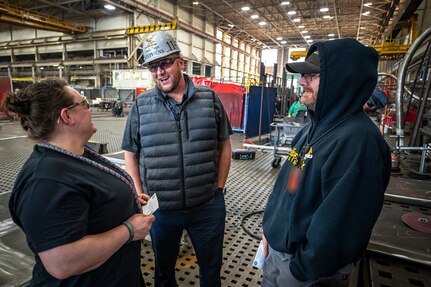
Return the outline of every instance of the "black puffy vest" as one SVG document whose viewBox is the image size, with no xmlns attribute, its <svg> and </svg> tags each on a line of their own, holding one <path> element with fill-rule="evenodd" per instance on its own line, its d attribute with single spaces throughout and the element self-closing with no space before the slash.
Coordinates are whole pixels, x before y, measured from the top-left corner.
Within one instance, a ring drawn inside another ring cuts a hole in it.
<svg viewBox="0 0 431 287">
<path fill-rule="evenodd" d="M 212 200 L 217 189 L 218 146 L 214 102 L 214 93 L 210 88 L 202 86 L 196 86 L 189 80 L 187 85 L 193 85 L 188 89 L 192 91 L 182 106 L 180 117 L 180 122 L 176 121 L 169 107 L 165 102 L 162 93 L 157 89 L 152 89 L 137 99 L 139 119 L 139 127 L 141 149 L 139 162 L 141 179 L 145 192 L 150 195 L 157 193 L 160 210 L 190 210 L 206 204 Z"/>
</svg>

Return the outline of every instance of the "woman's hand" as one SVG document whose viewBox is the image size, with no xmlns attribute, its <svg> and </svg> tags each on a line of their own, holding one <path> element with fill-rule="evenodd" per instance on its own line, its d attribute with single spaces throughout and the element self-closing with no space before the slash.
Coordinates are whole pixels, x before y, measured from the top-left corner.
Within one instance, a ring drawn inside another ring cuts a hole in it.
<svg viewBox="0 0 431 287">
<path fill-rule="evenodd" d="M 66 244 L 38 253 L 45 268 L 51 275 L 60 280 L 68 278 L 68 277 L 81 274 L 97 268 L 105 262 L 126 243 L 126 229 L 124 224 L 121 224 L 112 229 L 102 233 L 91 235 L 87 235 L 76 241 Z M 141 214 L 135 214 L 128 218 L 128 222 L 132 225 L 134 233 L 132 241 L 144 239 L 150 230 L 152 223 L 156 218 L 152 215 L 148 216 Z"/>
<path fill-rule="evenodd" d="M 137 240 L 141 240 L 145 238 L 145 236 L 149 234 L 151 227 L 152 224 L 155 219 L 155 216 L 151 215 L 135 214 L 128 219 L 128 220 L 130 224 L 132 224 L 134 231 L 133 241 Z"/>
</svg>

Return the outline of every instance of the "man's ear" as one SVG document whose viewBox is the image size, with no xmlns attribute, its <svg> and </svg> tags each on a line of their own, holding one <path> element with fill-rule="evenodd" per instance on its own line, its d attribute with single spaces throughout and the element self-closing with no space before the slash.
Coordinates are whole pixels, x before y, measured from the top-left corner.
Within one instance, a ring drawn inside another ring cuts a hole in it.
<svg viewBox="0 0 431 287">
<path fill-rule="evenodd" d="M 182 58 L 181 56 L 178 60 L 179 65 L 180 63 L 180 67 L 183 71 L 184 70 L 185 64 L 183 56 Z"/>
<path fill-rule="evenodd" d="M 65 124 L 72 124 L 74 121 L 71 116 L 68 109 L 67 108 L 63 108 L 60 113 L 58 121 L 58 123 L 63 122 Z"/>
</svg>

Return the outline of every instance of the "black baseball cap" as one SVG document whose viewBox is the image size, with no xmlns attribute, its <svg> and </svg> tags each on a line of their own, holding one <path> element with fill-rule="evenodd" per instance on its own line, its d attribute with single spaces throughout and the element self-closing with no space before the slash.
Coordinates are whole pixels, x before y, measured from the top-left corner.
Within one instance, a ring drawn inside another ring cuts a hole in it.
<svg viewBox="0 0 431 287">
<path fill-rule="evenodd" d="M 316 51 L 308 56 L 305 60 L 304 62 L 300 62 L 286 63 L 285 67 L 286 67 L 287 71 L 292 72 L 290 73 L 311 74 L 315 74 L 320 73 L 320 58 L 318 52 Z"/>
</svg>

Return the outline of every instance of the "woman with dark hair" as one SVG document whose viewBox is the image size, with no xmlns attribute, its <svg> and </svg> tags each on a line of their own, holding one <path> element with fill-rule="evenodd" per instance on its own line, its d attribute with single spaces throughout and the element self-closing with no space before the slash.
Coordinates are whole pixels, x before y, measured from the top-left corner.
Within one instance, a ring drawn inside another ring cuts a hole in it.
<svg viewBox="0 0 431 287">
<path fill-rule="evenodd" d="M 96 131 L 91 119 L 91 113 L 87 99 L 61 80 L 50 80 L 37 83 L 5 97 L 2 104 L 7 112 L 16 113 L 29 137 L 37 141 L 33 151 L 17 177 L 9 203 L 10 213 L 15 223 L 22 228 L 25 233 L 29 247 L 35 254 L 36 263 L 33 270 L 33 276 L 30 286 L 144 286 L 140 267 L 140 241 L 148 234 L 155 217 L 142 215 L 141 204 L 145 203 L 144 199 L 138 197 L 132 180 L 126 172 L 100 155 L 83 147 Z"/>
</svg>

